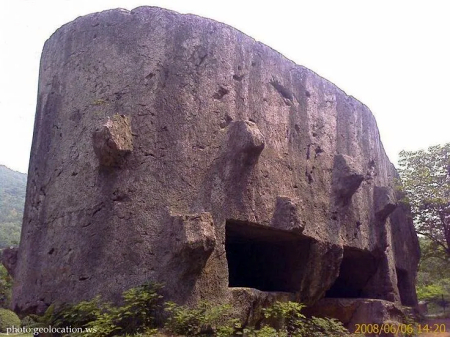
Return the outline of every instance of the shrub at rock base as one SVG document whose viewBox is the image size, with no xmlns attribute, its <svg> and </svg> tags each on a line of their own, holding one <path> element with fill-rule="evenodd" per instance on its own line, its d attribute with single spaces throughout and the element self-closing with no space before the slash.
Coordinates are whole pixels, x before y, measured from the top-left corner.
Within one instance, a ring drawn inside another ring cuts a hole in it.
<svg viewBox="0 0 450 337">
<path fill-rule="evenodd" d="M 302 313 L 305 304 L 294 302 L 275 302 L 269 307 L 263 309 L 263 316 L 259 326 L 247 326 L 238 318 L 230 305 L 212 303 L 203 301 L 191 306 L 181 305 L 171 302 L 163 302 L 160 292 L 162 285 L 150 283 L 136 288 L 132 288 L 124 292 L 122 305 L 116 306 L 111 303 L 103 302 L 100 297 L 72 305 L 67 305 L 55 309 L 55 305 L 51 305 L 43 316 L 32 315 L 31 327 L 61 327 L 70 326 L 80 328 L 89 328 L 90 332 L 81 333 L 73 336 L 100 337 L 127 336 L 155 336 L 158 332 L 167 333 L 159 336 L 167 336 L 230 337 L 234 336 L 251 337 L 357 337 L 347 330 L 339 321 L 329 318 L 306 317 Z M 20 321 L 17 317 L 17 322 L 9 320 L 5 328 L 15 324 L 20 325 Z"/>
<path fill-rule="evenodd" d="M 15 326 L 13 327 L 20 328 L 21 326 L 21 322 L 19 318 L 15 313 L 11 311 L 6 309 L 0 308 L 0 332 L 2 333 L 6 333 L 6 329 Z"/>
</svg>

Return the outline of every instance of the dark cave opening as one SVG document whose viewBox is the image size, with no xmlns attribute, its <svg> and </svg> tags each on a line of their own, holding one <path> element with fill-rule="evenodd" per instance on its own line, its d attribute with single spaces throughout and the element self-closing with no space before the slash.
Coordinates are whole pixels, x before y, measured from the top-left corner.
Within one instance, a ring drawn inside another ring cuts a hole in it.
<svg viewBox="0 0 450 337">
<path fill-rule="evenodd" d="M 294 292 L 299 291 L 312 240 L 304 236 L 251 223 L 240 221 L 228 220 L 226 224 L 226 240 L 225 244 L 229 275 L 229 287 L 242 287 L 253 288 L 263 291 Z"/>
<path fill-rule="evenodd" d="M 326 293 L 325 297 L 332 298 L 370 298 L 369 294 L 365 293 L 365 288 L 368 282 L 377 271 L 379 263 L 378 259 L 371 252 L 353 248 L 344 248 L 343 259 L 340 266 L 339 276 L 338 277 L 332 286 Z"/>
<path fill-rule="evenodd" d="M 397 284 L 401 301 L 401 304 L 407 306 L 413 306 L 416 304 L 412 294 L 414 294 L 414 287 L 410 280 L 410 279 L 406 270 L 398 268 L 396 268 L 397 280 Z"/>
</svg>

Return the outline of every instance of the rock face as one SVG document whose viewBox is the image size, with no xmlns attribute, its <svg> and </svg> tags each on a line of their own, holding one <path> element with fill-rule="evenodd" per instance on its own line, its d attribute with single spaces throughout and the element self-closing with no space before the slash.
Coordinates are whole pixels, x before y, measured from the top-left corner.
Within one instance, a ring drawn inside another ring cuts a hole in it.
<svg viewBox="0 0 450 337">
<path fill-rule="evenodd" d="M 4 266 L 8 272 L 12 277 L 14 277 L 14 273 L 17 262 L 17 255 L 18 251 L 16 247 L 11 247 L 13 248 L 6 248 L 1 251 L 0 252 L 0 261 Z"/>
<path fill-rule="evenodd" d="M 373 115 L 367 107 L 321 77 L 229 26 L 207 19 L 151 7 L 141 7 L 131 11 L 113 10 L 81 17 L 57 30 L 44 46 L 41 63 L 38 100 L 21 241 L 17 257 L 13 306 L 22 313 L 36 311 L 54 302 L 77 302 L 101 294 L 113 301 L 124 290 L 151 280 L 164 283 L 167 297 L 182 303 L 203 299 L 234 303 L 246 313 L 254 303 L 289 297 L 311 304 L 322 298 L 354 298 L 379 299 L 412 306 L 417 303 L 414 286 L 419 250 L 408 207 L 400 205 L 394 187 L 397 173 L 384 152 Z"/>
</svg>

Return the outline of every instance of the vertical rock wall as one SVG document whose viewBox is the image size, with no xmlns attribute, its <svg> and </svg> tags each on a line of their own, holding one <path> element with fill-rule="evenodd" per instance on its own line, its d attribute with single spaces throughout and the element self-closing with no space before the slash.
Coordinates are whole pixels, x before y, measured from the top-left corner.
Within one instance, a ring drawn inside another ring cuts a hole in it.
<svg viewBox="0 0 450 337">
<path fill-rule="evenodd" d="M 45 44 L 41 61 L 38 99 L 22 235 L 15 272 L 13 304 L 20 312 L 41 311 L 52 302 L 76 302 L 100 294 L 114 300 L 124 289 L 152 280 L 165 283 L 166 296 L 180 302 L 205 298 L 218 301 L 232 301 L 245 309 L 245 299 L 263 301 L 277 293 L 311 303 L 323 297 L 378 298 L 414 306 L 416 302 L 414 284 L 419 252 L 409 210 L 399 204 L 394 189 L 396 174 L 383 149 L 374 117 L 367 107 L 326 80 L 233 28 L 211 20 L 150 7 L 141 7 L 131 11 L 113 10 L 81 17 L 57 30 Z"/>
</svg>

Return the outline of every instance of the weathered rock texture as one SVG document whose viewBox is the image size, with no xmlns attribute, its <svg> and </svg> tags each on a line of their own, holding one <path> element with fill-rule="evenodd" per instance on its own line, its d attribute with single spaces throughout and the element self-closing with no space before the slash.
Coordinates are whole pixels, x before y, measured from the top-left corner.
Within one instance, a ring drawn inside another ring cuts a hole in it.
<svg viewBox="0 0 450 337">
<path fill-rule="evenodd" d="M 183 303 L 204 298 L 220 302 L 231 302 L 249 314 L 253 304 L 289 297 L 311 304 L 324 297 L 381 299 L 408 305 L 416 305 L 414 285 L 419 250 L 408 208 L 399 205 L 394 187 L 397 174 L 383 149 L 374 117 L 367 107 L 311 71 L 292 62 L 270 48 L 226 25 L 192 15 L 182 15 L 158 8 L 142 7 L 131 11 L 113 10 L 81 17 L 57 30 L 44 46 L 40 69 L 39 91 L 22 235 L 15 272 L 14 308 L 22 312 L 36 311 L 55 301 L 75 302 L 101 294 L 113 300 L 125 289 L 153 280 L 164 283 L 167 297 Z"/>
</svg>

